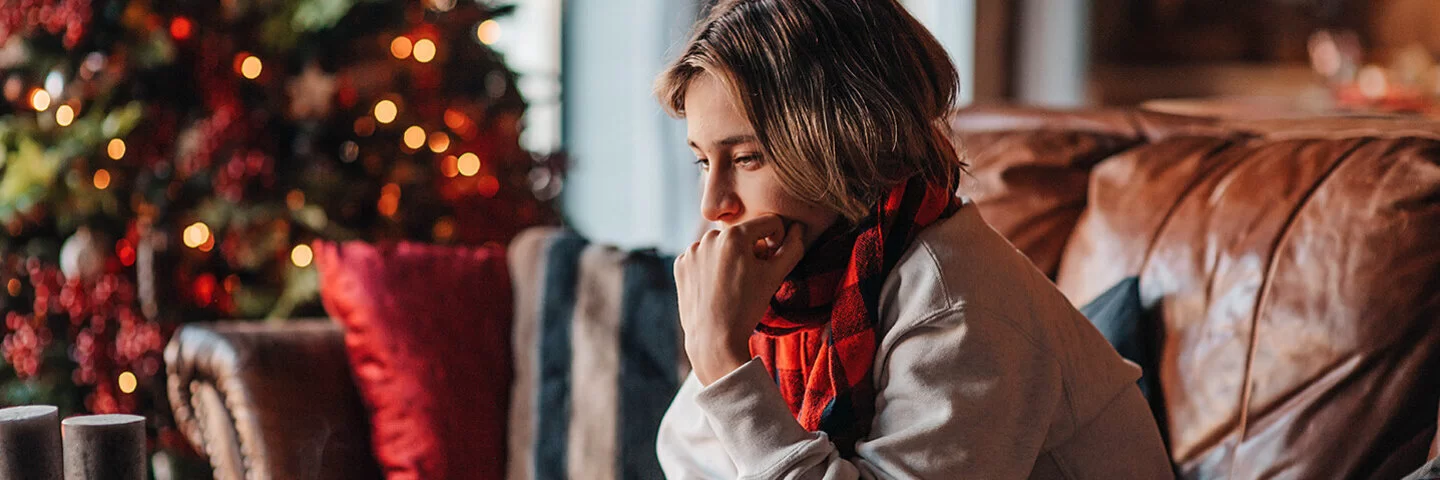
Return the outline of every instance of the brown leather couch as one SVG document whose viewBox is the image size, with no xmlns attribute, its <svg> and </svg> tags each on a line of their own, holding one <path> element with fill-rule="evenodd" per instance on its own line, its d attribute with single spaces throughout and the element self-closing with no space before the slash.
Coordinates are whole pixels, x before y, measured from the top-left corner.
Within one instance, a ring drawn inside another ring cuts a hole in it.
<svg viewBox="0 0 1440 480">
<path fill-rule="evenodd" d="M 1129 110 L 1062 112 L 1006 108 L 977 108 L 956 113 L 951 124 L 973 167 L 963 193 L 975 199 L 983 215 L 1057 282 L 1078 306 L 1127 276 L 1139 276 L 1143 300 L 1158 311 L 1162 342 L 1159 367 L 1169 448 L 1183 478 L 1399 478 L 1435 455 L 1440 391 L 1440 123 L 1415 120 L 1356 118 L 1233 122 Z M 324 321 L 270 324 L 229 323 L 185 326 L 166 349 L 171 400 L 185 433 L 210 456 L 218 478 L 372 478 L 378 475 L 367 447 L 365 417 L 346 370 L 340 331 Z"/>
</svg>

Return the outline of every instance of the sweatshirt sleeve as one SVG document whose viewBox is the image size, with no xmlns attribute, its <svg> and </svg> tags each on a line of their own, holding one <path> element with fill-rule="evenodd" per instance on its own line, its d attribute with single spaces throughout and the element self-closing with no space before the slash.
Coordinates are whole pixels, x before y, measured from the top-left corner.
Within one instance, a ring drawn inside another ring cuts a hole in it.
<svg viewBox="0 0 1440 480">
<path fill-rule="evenodd" d="M 761 362 L 753 360 L 710 385 L 696 390 L 693 401 L 715 441 L 733 464 L 736 477 L 751 479 L 963 478 L 1025 478 L 1034 466 L 1064 395 L 1058 362 L 1004 318 L 967 318 L 965 311 L 956 309 L 908 326 L 902 331 L 891 332 L 876 361 L 876 413 L 869 436 L 856 444 L 857 457 L 844 460 L 823 432 L 806 432 L 792 416 Z M 698 479 L 705 476 L 667 470 L 667 474 Z M 683 452 L 687 446 L 671 446 Z"/>
</svg>

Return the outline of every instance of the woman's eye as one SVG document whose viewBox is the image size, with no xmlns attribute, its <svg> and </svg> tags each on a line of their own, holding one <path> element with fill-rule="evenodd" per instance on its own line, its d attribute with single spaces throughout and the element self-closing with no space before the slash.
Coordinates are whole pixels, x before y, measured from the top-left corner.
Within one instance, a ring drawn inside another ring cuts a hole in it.
<svg viewBox="0 0 1440 480">
<path fill-rule="evenodd" d="M 708 171 L 709 167 L 709 160 L 702 158 L 697 158 L 694 163 L 703 171 Z"/>
<path fill-rule="evenodd" d="M 759 156 L 744 156 L 742 157 L 738 157 L 733 161 L 738 165 L 744 167 L 753 167 L 758 166 L 761 160 Z"/>
</svg>

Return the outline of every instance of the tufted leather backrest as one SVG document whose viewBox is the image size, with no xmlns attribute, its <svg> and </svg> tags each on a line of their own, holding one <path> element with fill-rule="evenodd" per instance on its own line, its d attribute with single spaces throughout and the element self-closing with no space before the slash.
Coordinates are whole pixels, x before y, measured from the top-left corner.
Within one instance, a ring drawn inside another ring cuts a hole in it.
<svg viewBox="0 0 1440 480">
<path fill-rule="evenodd" d="M 1163 343 L 1159 370 L 1168 416 L 1169 447 L 1185 478 L 1396 478 L 1422 464 L 1435 439 L 1440 369 L 1440 122 L 1367 118 L 1232 122 L 1131 111 L 1054 112 L 1017 109 L 974 109 L 958 113 L 951 121 L 958 141 L 972 163 L 972 179 L 965 187 L 988 220 L 1051 275 L 1074 303 L 1080 306 L 1126 276 L 1139 275 L 1144 300 L 1161 313 Z"/>
</svg>

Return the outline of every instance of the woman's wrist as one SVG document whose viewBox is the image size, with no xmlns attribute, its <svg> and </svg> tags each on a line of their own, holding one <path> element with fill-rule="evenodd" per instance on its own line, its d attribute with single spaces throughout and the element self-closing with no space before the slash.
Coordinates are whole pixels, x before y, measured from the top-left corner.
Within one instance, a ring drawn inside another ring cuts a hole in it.
<svg viewBox="0 0 1440 480">
<path fill-rule="evenodd" d="M 703 386 L 707 386 L 743 365 L 751 359 L 748 342 L 748 336 L 740 337 L 719 332 L 715 335 L 700 334 L 692 336 L 687 335 L 687 353 L 690 357 L 692 367 Z"/>
</svg>

